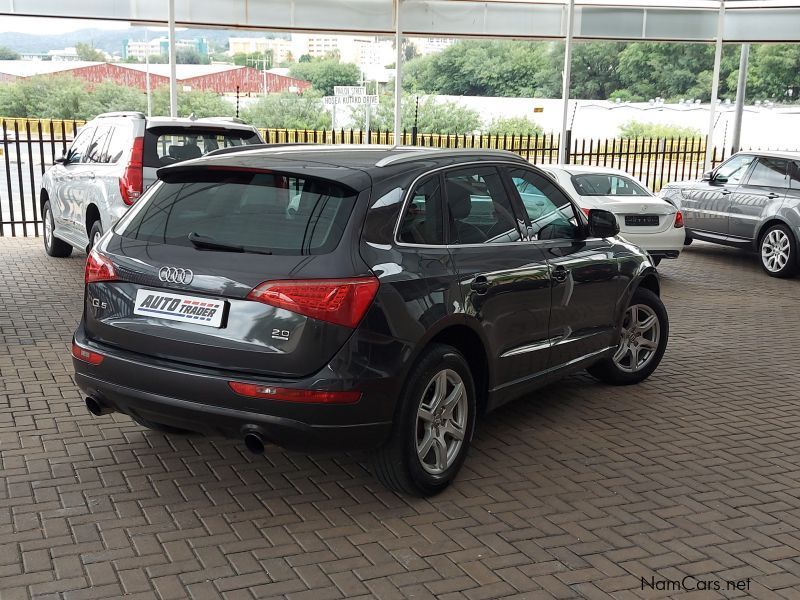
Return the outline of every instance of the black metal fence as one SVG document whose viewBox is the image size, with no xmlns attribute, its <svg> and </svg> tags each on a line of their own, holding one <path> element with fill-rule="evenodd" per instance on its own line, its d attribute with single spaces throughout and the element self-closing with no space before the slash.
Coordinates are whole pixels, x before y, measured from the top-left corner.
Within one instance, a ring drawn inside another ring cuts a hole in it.
<svg viewBox="0 0 800 600">
<path fill-rule="evenodd" d="M 39 236 L 42 228 L 39 200 L 42 175 L 68 147 L 83 121 L 39 119 L 0 119 L 0 150 L 4 173 L 0 180 L 0 236 Z M 698 178 L 702 173 L 705 156 L 705 142 L 700 138 L 650 139 L 609 139 L 603 140 L 575 139 L 570 138 L 569 162 L 574 164 L 604 166 L 624 171 L 639 179 L 656 193 L 668 181 Z M 475 134 L 445 135 L 404 132 L 400 143 L 425 147 L 505 149 L 519 154 L 534 164 L 550 164 L 558 161 L 561 140 L 559 135 L 505 135 Z M 366 144 L 394 144 L 394 133 L 385 131 L 364 132 L 356 130 L 304 130 L 264 129 L 260 131 L 267 143 Z M 715 165 L 725 159 L 725 151 L 714 148 L 712 156 Z"/>
</svg>

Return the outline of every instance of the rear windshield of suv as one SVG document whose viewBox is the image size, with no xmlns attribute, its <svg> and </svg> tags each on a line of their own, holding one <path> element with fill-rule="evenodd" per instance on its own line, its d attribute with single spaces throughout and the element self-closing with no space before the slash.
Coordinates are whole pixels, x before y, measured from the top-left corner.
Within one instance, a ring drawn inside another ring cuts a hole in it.
<svg viewBox="0 0 800 600">
<path fill-rule="evenodd" d="M 322 254 L 331 252 L 338 244 L 355 203 L 356 192 L 330 181 L 258 171 L 231 170 L 189 169 L 181 174 L 169 174 L 169 179 L 154 188 L 121 224 L 118 234 L 131 239 L 180 246 L 196 246 L 214 250 L 214 245 L 238 247 L 245 251 L 291 255 Z"/>
<path fill-rule="evenodd" d="M 145 135 L 144 153 L 143 160 L 144 166 L 157 168 L 200 157 L 214 150 L 249 144 L 258 144 L 262 141 L 255 132 L 235 129 L 227 130 L 216 128 L 205 129 L 201 127 L 184 128 L 166 127 L 153 127 L 148 129 Z"/>
</svg>

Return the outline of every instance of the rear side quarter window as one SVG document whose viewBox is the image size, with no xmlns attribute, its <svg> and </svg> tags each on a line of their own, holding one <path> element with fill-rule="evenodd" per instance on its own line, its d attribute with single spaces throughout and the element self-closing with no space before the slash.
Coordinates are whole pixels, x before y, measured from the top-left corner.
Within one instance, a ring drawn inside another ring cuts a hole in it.
<svg viewBox="0 0 800 600">
<path fill-rule="evenodd" d="M 433 175 L 420 182 L 413 191 L 404 209 L 398 229 L 398 241 L 403 243 L 419 245 L 444 245 L 443 212 L 441 182 L 439 175 Z"/>
</svg>

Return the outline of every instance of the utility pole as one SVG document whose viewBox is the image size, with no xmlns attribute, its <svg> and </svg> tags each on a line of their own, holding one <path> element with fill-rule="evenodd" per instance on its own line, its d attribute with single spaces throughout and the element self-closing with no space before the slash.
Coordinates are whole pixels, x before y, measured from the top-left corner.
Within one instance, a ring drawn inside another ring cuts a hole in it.
<svg viewBox="0 0 800 600">
<path fill-rule="evenodd" d="M 148 29 L 145 27 L 145 50 L 146 72 L 146 89 L 147 111 L 147 116 L 152 117 L 152 108 L 151 85 L 149 63 L 150 48 L 149 47 L 149 36 Z"/>
<path fill-rule="evenodd" d="M 177 92 L 176 69 L 175 25 L 175 0 L 168 0 L 168 7 L 169 15 L 168 24 L 169 28 L 168 32 L 169 42 L 170 90 L 170 117 L 177 117 Z"/>
</svg>

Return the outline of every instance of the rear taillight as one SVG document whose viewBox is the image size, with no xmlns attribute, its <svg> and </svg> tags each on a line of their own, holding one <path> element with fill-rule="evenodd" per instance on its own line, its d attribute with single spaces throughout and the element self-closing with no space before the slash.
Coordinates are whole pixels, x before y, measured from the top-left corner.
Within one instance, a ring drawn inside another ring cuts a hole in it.
<svg viewBox="0 0 800 600">
<path fill-rule="evenodd" d="M 683 228 L 684 226 L 683 218 L 682 213 L 681 211 L 677 211 L 675 215 L 674 226 L 676 228 Z"/>
<path fill-rule="evenodd" d="M 268 281 L 260 284 L 249 293 L 247 298 L 323 321 L 355 328 L 361 320 L 372 302 L 379 287 L 379 280 L 374 277 L 327 280 L 290 280 Z"/>
<path fill-rule="evenodd" d="M 104 359 L 103 355 L 78 346 L 74 341 L 72 344 L 72 356 L 78 360 L 93 365 L 99 365 Z"/>
<path fill-rule="evenodd" d="M 99 253 L 96 249 L 92 249 L 87 259 L 85 270 L 85 284 L 106 281 L 113 281 L 117 280 L 117 274 L 113 263 L 109 258 Z"/>
<path fill-rule="evenodd" d="M 590 208 L 581 208 L 582 212 L 588 217 L 591 210 Z"/>
<path fill-rule="evenodd" d="M 352 404 L 358 402 L 361 397 L 361 392 L 355 391 L 334 391 L 310 390 L 286 388 L 232 381 L 228 384 L 234 392 L 240 395 L 249 397 L 288 402 L 324 404 Z"/>
<path fill-rule="evenodd" d="M 143 191 L 143 153 L 144 137 L 138 137 L 133 140 L 133 145 L 129 161 L 125 168 L 122 176 L 119 180 L 120 193 L 125 204 L 132 205 L 141 195 Z"/>
</svg>

